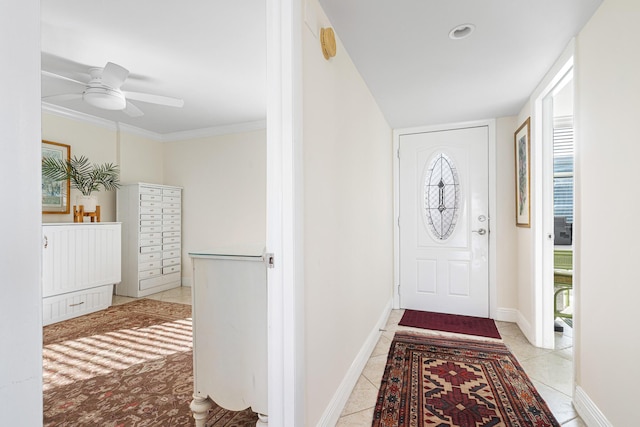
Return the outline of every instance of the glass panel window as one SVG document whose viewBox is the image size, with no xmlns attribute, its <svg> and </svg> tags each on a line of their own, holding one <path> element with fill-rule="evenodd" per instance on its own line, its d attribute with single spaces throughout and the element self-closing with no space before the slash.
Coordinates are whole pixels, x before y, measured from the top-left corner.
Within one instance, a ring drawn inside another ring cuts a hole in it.
<svg viewBox="0 0 640 427">
<path fill-rule="evenodd" d="M 430 163 L 429 169 L 426 175 L 424 189 L 424 206 L 425 218 L 432 236 L 437 240 L 445 240 L 450 237 L 455 229 L 458 217 L 460 200 L 460 188 L 458 174 L 453 160 L 443 153 L 438 153 L 433 158 Z"/>
</svg>

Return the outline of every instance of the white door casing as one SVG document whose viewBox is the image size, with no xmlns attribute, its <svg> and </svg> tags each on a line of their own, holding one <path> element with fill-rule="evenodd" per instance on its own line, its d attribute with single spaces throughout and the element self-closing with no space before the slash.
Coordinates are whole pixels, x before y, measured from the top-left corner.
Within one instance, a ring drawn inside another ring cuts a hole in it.
<svg viewBox="0 0 640 427">
<path fill-rule="evenodd" d="M 488 171 L 489 135 L 488 125 L 464 128 L 405 134 L 399 136 L 399 264 L 400 307 L 426 311 L 489 317 L 489 175 Z"/>
</svg>

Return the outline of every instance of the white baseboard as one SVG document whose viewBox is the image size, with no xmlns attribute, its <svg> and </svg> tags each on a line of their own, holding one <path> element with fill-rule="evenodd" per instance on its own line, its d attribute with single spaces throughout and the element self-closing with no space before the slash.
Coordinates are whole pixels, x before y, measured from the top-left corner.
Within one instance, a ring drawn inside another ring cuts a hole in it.
<svg viewBox="0 0 640 427">
<path fill-rule="evenodd" d="M 587 426 L 592 427 L 613 427 L 613 426 L 580 386 L 576 386 L 573 399 L 573 402 L 575 409 Z"/>
<path fill-rule="evenodd" d="M 495 319 L 493 320 L 513 323 L 517 323 L 518 319 L 518 314 L 519 314 L 518 310 L 514 309 L 502 308 L 497 308 L 495 314 Z"/>
<path fill-rule="evenodd" d="M 517 319 L 516 323 L 524 335 L 531 343 L 535 343 L 535 335 L 531 325 L 527 319 L 518 311 L 517 314 Z"/>
<path fill-rule="evenodd" d="M 393 300 L 390 300 L 386 305 L 377 323 L 371 331 L 343 379 L 341 383 L 319 421 L 317 427 L 331 427 L 335 426 L 354 388 L 382 333 L 381 331 L 385 326 L 391 311 Z"/>
</svg>

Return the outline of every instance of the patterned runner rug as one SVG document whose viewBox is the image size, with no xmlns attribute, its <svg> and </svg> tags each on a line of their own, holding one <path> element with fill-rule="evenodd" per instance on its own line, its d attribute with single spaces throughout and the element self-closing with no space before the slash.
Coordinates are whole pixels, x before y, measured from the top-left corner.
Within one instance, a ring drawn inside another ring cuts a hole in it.
<svg viewBox="0 0 640 427">
<path fill-rule="evenodd" d="M 439 427 L 454 426 L 465 427 L 514 426 L 525 427 L 560 426 L 516 359 L 503 343 L 474 340 L 439 338 L 406 332 L 397 332 L 391 346 L 374 413 L 373 427 Z"/>
<path fill-rule="evenodd" d="M 159 427 L 193 426 L 194 422 L 189 407 L 193 395 L 191 306 L 145 299 L 141 299 L 84 316 L 44 327 L 44 426 Z M 207 422 L 207 427 L 254 427 L 258 417 L 249 410 L 234 412 L 214 406 Z"/>
</svg>

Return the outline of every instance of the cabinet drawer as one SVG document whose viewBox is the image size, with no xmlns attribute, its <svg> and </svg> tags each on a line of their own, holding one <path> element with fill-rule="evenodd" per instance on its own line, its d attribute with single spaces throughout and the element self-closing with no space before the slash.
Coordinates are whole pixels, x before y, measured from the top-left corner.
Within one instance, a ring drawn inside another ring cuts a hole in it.
<svg viewBox="0 0 640 427">
<path fill-rule="evenodd" d="M 161 224 L 161 221 L 159 220 L 141 220 L 140 222 L 140 226 L 156 226 Z"/>
<path fill-rule="evenodd" d="M 162 261 L 158 259 L 159 260 L 145 262 L 138 265 L 138 271 L 143 271 L 155 269 L 162 267 Z"/>
<path fill-rule="evenodd" d="M 162 269 L 163 274 L 168 274 L 173 273 L 180 272 L 181 269 L 179 264 L 177 265 L 175 265 L 164 267 Z"/>
<path fill-rule="evenodd" d="M 146 226 L 142 227 L 141 225 L 140 230 L 140 232 L 143 233 L 151 233 L 158 232 L 162 231 L 162 227 L 158 226 Z"/>
<path fill-rule="evenodd" d="M 140 204 L 141 207 L 160 207 L 162 206 L 162 202 L 160 201 L 141 201 Z"/>
<path fill-rule="evenodd" d="M 148 253 L 140 254 L 138 258 L 138 259 L 140 263 L 145 262 L 156 260 L 160 260 L 162 258 L 162 254 L 157 252 L 151 252 L 153 253 Z"/>
<path fill-rule="evenodd" d="M 163 197 L 159 194 L 140 194 L 140 200 L 143 201 L 154 201 L 159 202 L 157 201 L 162 201 Z"/>
<path fill-rule="evenodd" d="M 181 199 L 180 197 L 170 196 L 163 195 L 162 199 L 163 203 L 167 203 L 178 204 L 180 203 Z"/>
<path fill-rule="evenodd" d="M 153 232 L 151 233 L 140 233 L 140 239 L 156 239 L 161 237 L 161 233 L 157 232 Z"/>
<path fill-rule="evenodd" d="M 169 244 L 163 244 L 163 251 L 174 250 L 179 250 L 180 248 L 180 243 L 171 243 Z"/>
<path fill-rule="evenodd" d="M 165 219 L 167 220 L 163 220 L 163 225 L 167 226 L 168 225 L 173 225 L 180 226 L 181 222 L 179 219 Z"/>
<path fill-rule="evenodd" d="M 163 214 L 180 214 L 180 209 L 178 208 L 163 208 Z"/>
<path fill-rule="evenodd" d="M 140 247 L 139 249 L 141 254 L 157 252 L 160 252 L 162 247 L 163 246 L 157 245 L 155 246 L 148 246 Z"/>
<path fill-rule="evenodd" d="M 158 245 L 162 243 L 160 240 L 161 239 L 155 238 L 157 239 L 141 239 L 139 245 L 142 246 L 154 246 Z"/>
<path fill-rule="evenodd" d="M 176 209 L 180 209 L 180 203 L 164 203 L 163 201 L 163 208 L 167 209 L 171 208 Z"/>
<path fill-rule="evenodd" d="M 165 232 L 169 232 L 173 231 L 177 232 L 180 231 L 180 225 L 173 225 L 169 224 L 171 225 L 163 225 L 162 229 L 164 233 Z"/>
<path fill-rule="evenodd" d="M 139 274 L 139 279 L 146 279 L 158 276 L 162 274 L 162 269 L 160 268 L 154 268 L 156 269 L 152 269 L 144 271 L 139 271 L 138 276 Z"/>
<path fill-rule="evenodd" d="M 43 298 L 43 324 L 46 325 L 61 321 L 107 308 L 111 305 L 112 301 L 113 285 L 102 286 L 83 290 L 75 292 Z"/>
<path fill-rule="evenodd" d="M 169 214 L 165 213 L 163 216 L 163 220 L 173 220 L 180 221 L 181 214 Z"/>
<path fill-rule="evenodd" d="M 158 214 L 144 214 L 140 215 L 140 220 L 162 220 L 162 216 L 161 213 L 156 213 Z"/>
<path fill-rule="evenodd" d="M 180 197 L 181 195 L 181 189 L 171 189 L 165 188 L 162 193 L 164 197 L 165 196 Z"/>
<path fill-rule="evenodd" d="M 180 235 L 180 231 L 165 231 L 162 233 L 163 237 L 163 238 L 170 237 L 179 237 Z"/>
<path fill-rule="evenodd" d="M 141 195 L 144 194 L 152 194 L 161 195 L 162 193 L 162 189 L 157 187 L 152 187 L 140 186 L 139 188 L 139 192 Z"/>
<path fill-rule="evenodd" d="M 180 251 L 178 250 L 171 250 L 169 251 L 163 251 L 163 259 L 170 258 L 180 257 Z"/>
<path fill-rule="evenodd" d="M 161 214 L 162 212 L 162 208 L 158 207 L 140 207 L 140 214 Z"/>
<path fill-rule="evenodd" d="M 162 241 L 164 245 L 165 244 L 180 243 L 180 237 L 176 237 L 163 237 Z"/>
<path fill-rule="evenodd" d="M 144 290 L 162 285 L 173 282 L 180 282 L 180 272 L 170 273 L 172 274 L 163 275 L 148 279 L 144 279 L 139 281 L 139 289 Z"/>
<path fill-rule="evenodd" d="M 162 259 L 162 265 L 163 267 L 180 264 L 180 258 L 178 257 L 174 258 Z"/>
</svg>

